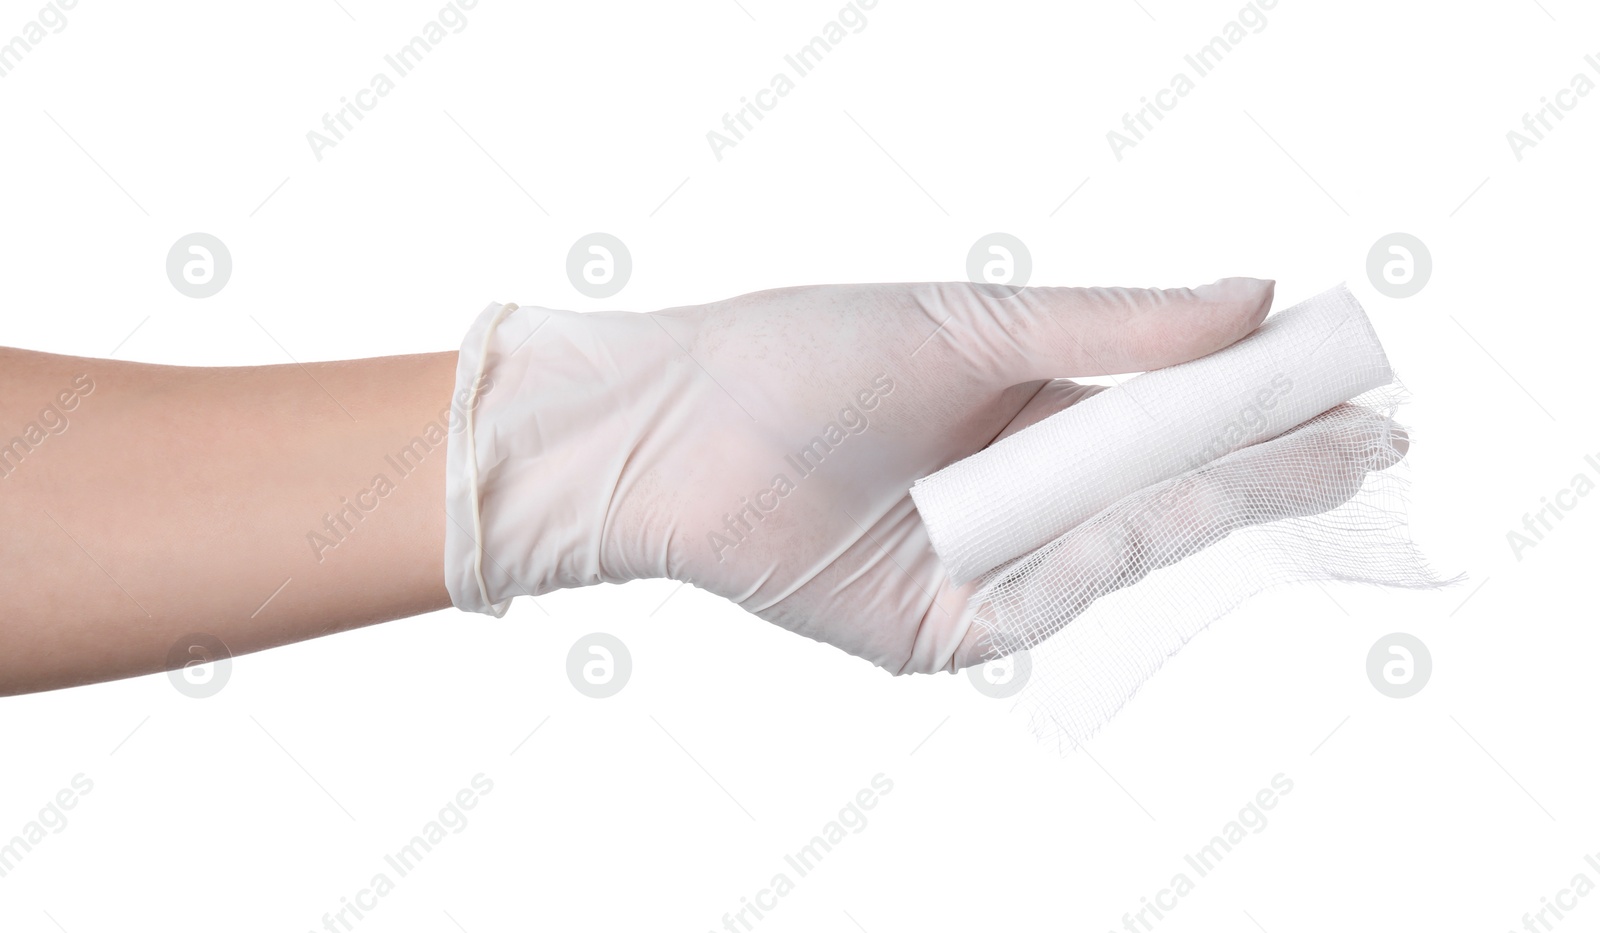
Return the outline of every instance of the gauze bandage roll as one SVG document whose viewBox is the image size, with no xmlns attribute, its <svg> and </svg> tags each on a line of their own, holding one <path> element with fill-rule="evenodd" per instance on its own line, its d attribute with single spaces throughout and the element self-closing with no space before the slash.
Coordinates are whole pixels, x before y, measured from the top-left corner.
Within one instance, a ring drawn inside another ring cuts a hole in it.
<svg viewBox="0 0 1600 933">
<path fill-rule="evenodd" d="M 1271 317 L 1249 337 L 1201 359 L 1140 375 L 1069 408 L 913 484 L 911 493 L 937 552 L 955 581 L 961 584 L 1045 544 L 1129 494 L 1281 433 L 1366 391 L 1389 383 L 1394 376 L 1369 321 L 1349 290 L 1341 285 Z"/>
<path fill-rule="evenodd" d="M 955 578 L 983 578 L 972 600 L 994 664 L 1009 668 L 1038 733 L 1074 747 L 1104 724 L 1163 663 L 1208 624 L 1266 586 L 1305 581 L 1349 581 L 1418 589 L 1442 585 L 1412 543 L 1406 525 L 1402 455 L 1409 440 L 1392 419 L 1402 394 L 1365 313 L 1342 285 L 1268 318 L 1253 335 L 1202 359 L 1139 376 L 1093 396 L 917 483 L 911 491 L 936 550 Z"/>
</svg>

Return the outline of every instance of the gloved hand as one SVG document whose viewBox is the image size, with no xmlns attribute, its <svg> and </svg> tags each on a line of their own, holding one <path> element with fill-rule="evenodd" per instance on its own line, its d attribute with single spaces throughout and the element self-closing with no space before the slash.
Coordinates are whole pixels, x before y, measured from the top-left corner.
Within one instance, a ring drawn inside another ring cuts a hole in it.
<svg viewBox="0 0 1600 933">
<path fill-rule="evenodd" d="M 482 377 L 470 432 L 452 434 L 448 475 L 447 584 L 456 607 L 490 613 L 518 594 L 644 578 L 676 578 L 728 598 L 758 616 L 899 673 L 951 670 L 982 660 L 985 647 L 969 598 L 977 584 L 950 584 L 907 492 L 912 482 L 1098 391 L 1062 378 L 1142 371 L 1187 361 L 1228 345 L 1253 330 L 1269 310 L 1273 282 L 1234 277 L 1195 289 L 1001 288 L 963 283 L 813 286 L 763 291 L 705 305 L 642 313 L 487 308 L 464 341 L 456 382 L 463 393 Z M 1168 519 L 1217 526 L 1220 537 L 1239 512 L 1202 494 L 1189 499 L 1208 510 Z M 473 541 L 480 522 L 483 545 L 480 588 Z"/>
</svg>

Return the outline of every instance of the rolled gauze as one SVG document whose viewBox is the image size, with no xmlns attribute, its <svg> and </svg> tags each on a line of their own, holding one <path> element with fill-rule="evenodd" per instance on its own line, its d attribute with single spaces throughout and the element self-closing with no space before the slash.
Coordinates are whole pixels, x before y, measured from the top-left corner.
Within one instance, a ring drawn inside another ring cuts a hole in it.
<svg viewBox="0 0 1600 933">
<path fill-rule="evenodd" d="M 1390 383 L 1394 377 L 1374 330 L 1354 295 L 1343 284 L 1269 317 L 1256 331 L 1230 346 L 1199 359 L 1141 375 L 1110 388 L 914 483 L 910 491 L 935 549 L 955 582 L 962 584 L 1050 542 L 1126 496 L 1248 446 L 1276 436 L 1364 392 Z"/>
</svg>

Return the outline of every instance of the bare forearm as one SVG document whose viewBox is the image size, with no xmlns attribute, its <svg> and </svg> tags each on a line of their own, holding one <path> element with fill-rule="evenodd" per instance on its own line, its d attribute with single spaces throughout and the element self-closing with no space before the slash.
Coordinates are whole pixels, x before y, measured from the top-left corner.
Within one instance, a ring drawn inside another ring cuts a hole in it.
<svg viewBox="0 0 1600 933">
<path fill-rule="evenodd" d="M 0 471 L 0 694 L 20 693 L 147 673 L 165 668 L 168 652 L 183 635 L 199 632 L 217 636 L 236 654 L 449 606 L 443 579 L 445 429 L 456 359 L 454 352 L 326 363 L 238 368 L 169 367 L 0 349 Z"/>
</svg>

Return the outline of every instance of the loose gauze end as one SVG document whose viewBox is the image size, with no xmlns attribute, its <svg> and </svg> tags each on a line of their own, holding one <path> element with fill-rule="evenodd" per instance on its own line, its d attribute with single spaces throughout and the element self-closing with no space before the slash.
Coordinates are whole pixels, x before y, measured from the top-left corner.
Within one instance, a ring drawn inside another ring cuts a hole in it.
<svg viewBox="0 0 1600 933">
<path fill-rule="evenodd" d="M 1214 619 L 1264 587 L 1295 581 L 1340 580 L 1416 588 L 1442 585 L 1411 542 L 1406 528 L 1400 458 L 1408 439 L 1391 418 L 1403 397 L 1376 335 L 1355 297 L 1342 285 L 1269 317 L 1252 335 L 1210 356 L 1129 379 L 913 484 L 911 493 L 939 556 L 958 583 L 982 578 L 974 600 L 994 658 L 1027 650 L 1025 697 L 1033 709 L 1036 731 L 1077 743 L 1103 725 L 1166 659 Z"/>
</svg>

